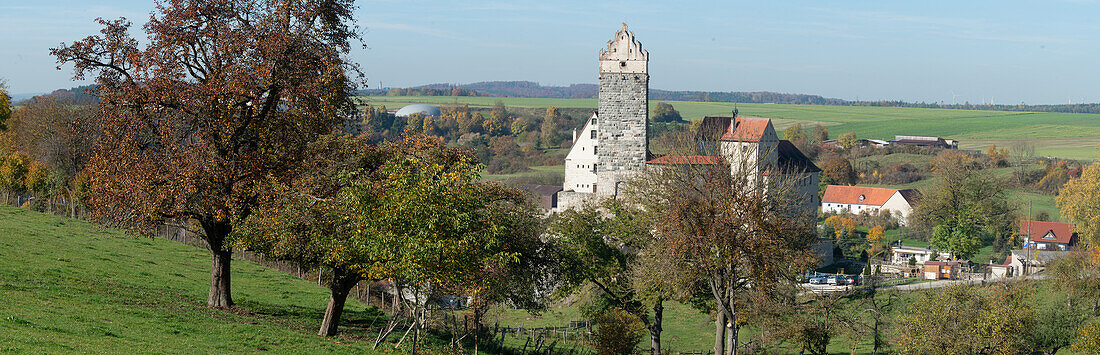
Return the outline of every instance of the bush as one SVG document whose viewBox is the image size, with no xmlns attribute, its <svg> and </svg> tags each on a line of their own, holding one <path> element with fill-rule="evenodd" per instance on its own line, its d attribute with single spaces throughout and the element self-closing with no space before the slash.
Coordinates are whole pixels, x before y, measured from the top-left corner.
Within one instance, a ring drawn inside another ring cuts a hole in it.
<svg viewBox="0 0 1100 355">
<path fill-rule="evenodd" d="M 595 322 L 596 327 L 593 331 L 592 338 L 592 343 L 598 354 L 631 354 L 644 337 L 644 326 L 633 315 L 617 309 L 609 309 L 596 317 Z"/>
</svg>

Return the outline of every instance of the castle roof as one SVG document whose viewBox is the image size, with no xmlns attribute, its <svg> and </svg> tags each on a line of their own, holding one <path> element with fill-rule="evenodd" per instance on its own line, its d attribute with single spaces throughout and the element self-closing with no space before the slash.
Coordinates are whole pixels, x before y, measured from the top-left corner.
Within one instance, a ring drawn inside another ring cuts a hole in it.
<svg viewBox="0 0 1100 355">
<path fill-rule="evenodd" d="M 646 164 L 665 165 L 716 165 L 721 163 L 723 159 L 719 156 L 705 155 L 665 155 L 648 160 Z"/>
<path fill-rule="evenodd" d="M 770 119 L 766 118 L 746 117 L 734 117 L 726 132 L 720 139 L 728 141 L 753 142 L 759 141 L 762 138 L 770 124 Z"/>
<path fill-rule="evenodd" d="M 780 140 L 777 148 L 777 164 L 779 168 L 787 171 L 805 173 L 816 172 L 820 172 L 821 170 L 793 144 L 787 140 Z"/>
<path fill-rule="evenodd" d="M 1020 234 L 1027 236 L 1029 241 L 1036 242 L 1040 242 L 1069 244 L 1072 240 L 1074 224 L 1070 223 L 1052 222 L 1036 221 L 1022 220 L 1020 224 Z M 1030 225 L 1030 234 L 1029 231 L 1029 223 Z"/>
</svg>

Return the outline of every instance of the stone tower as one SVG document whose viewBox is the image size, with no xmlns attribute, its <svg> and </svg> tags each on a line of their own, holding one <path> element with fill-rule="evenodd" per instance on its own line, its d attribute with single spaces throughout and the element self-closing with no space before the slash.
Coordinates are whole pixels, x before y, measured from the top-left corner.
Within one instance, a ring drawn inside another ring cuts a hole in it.
<svg viewBox="0 0 1100 355">
<path fill-rule="evenodd" d="M 648 154 L 648 52 L 644 50 L 625 23 L 615 36 L 599 54 L 599 74 L 597 156 L 597 187 L 595 191 L 598 195 L 609 196 L 617 193 L 618 183 L 627 179 L 633 174 L 644 170 Z"/>
</svg>

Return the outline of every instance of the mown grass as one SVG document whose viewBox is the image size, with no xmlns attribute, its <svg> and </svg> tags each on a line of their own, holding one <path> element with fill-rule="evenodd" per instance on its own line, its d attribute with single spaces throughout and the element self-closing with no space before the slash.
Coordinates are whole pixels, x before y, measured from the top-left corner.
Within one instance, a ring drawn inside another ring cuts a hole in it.
<svg viewBox="0 0 1100 355">
<path fill-rule="evenodd" d="M 863 138 L 892 139 L 896 135 L 928 135 L 959 139 L 961 149 L 984 149 L 990 145 L 1008 146 L 1017 141 L 1030 141 L 1036 144 L 1038 154 L 1065 158 L 1091 160 L 1097 159 L 1097 146 L 1100 142 L 1100 114 L 1050 113 L 908 108 L 765 104 L 735 104 L 742 115 L 772 118 L 778 131 L 795 123 L 809 124 L 821 124 L 828 127 L 832 137 L 851 131 Z M 443 106 L 466 103 L 473 107 L 488 108 L 500 99 L 506 106 L 538 108 L 552 106 L 571 108 L 597 108 L 597 99 L 546 99 L 538 98 L 369 96 L 360 98 L 364 103 L 383 104 L 393 110 L 412 103 L 424 103 Z M 672 101 L 651 101 L 651 107 L 659 102 L 670 102 L 687 120 L 695 120 L 710 115 L 728 115 L 735 105 L 730 103 Z"/>
<path fill-rule="evenodd" d="M 251 262 L 236 260 L 233 265 L 233 292 L 238 308 L 228 311 L 205 308 L 205 300 L 209 279 L 210 257 L 208 252 L 169 240 L 130 237 L 116 230 L 105 229 L 89 223 L 2 205 L 0 211 L 0 293 L 5 305 L 0 308 L 0 350 L 33 353 L 83 352 L 100 353 L 231 353 L 269 351 L 285 353 L 373 353 L 371 343 L 381 320 L 371 332 L 370 325 L 382 314 L 376 309 L 350 300 L 344 313 L 343 335 L 334 339 L 315 336 L 328 296 L 327 289 Z M 392 344 L 383 347 L 393 352 Z"/>
</svg>

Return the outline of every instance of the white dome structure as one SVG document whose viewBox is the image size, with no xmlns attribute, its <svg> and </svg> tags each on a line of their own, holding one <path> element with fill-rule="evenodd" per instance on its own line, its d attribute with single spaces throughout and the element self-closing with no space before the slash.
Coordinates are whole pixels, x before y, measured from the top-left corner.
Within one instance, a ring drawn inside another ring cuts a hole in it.
<svg viewBox="0 0 1100 355">
<path fill-rule="evenodd" d="M 426 116 L 430 116 L 437 117 L 441 115 L 440 109 L 434 106 L 425 104 L 414 104 L 403 107 L 396 112 L 395 116 L 400 117 L 407 117 L 412 114 L 419 113 Z"/>
</svg>

